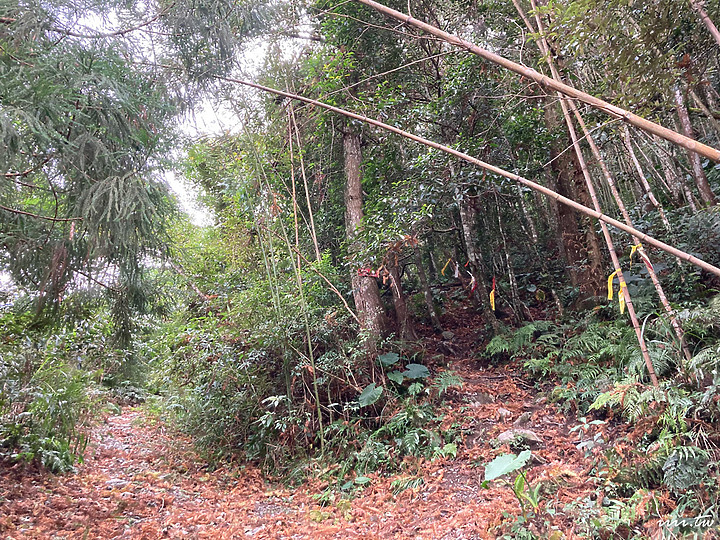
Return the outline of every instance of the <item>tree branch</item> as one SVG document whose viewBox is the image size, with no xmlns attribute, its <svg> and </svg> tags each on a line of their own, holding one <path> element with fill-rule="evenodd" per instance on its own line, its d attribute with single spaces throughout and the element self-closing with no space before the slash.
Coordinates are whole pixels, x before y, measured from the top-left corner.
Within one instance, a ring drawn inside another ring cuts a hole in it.
<svg viewBox="0 0 720 540">
<path fill-rule="evenodd" d="M 83 221 L 83 218 L 79 217 L 69 218 L 61 218 L 45 216 L 31 213 L 7 207 L 3 205 L 0 205 L 0 209 L 9 212 L 17 214 L 35 218 L 49 221 L 54 222 L 62 222 Z"/>
<path fill-rule="evenodd" d="M 619 118 L 628 123 L 643 130 L 656 135 L 720 164 L 720 150 L 711 147 L 639 116 L 633 113 L 546 76 L 531 68 L 523 66 L 433 26 L 371 0 L 355 0 L 385 15 L 422 30 L 460 48 L 468 51 L 486 60 L 534 81 L 544 87 L 581 101 L 614 117 Z"/>
<path fill-rule="evenodd" d="M 720 268 L 715 266 L 679 249 L 646 234 L 626 224 L 568 198 L 542 185 L 449 147 L 376 120 L 315 100 L 243 80 L 228 77 L 216 76 L 217 79 L 247 86 L 266 92 L 287 98 L 301 101 L 380 128 L 417 142 L 476 165 L 494 174 L 507 178 L 545 195 L 581 213 L 595 218 L 637 237 L 641 241 L 654 246 L 674 256 L 691 263 L 715 275 L 720 276 Z"/>
</svg>

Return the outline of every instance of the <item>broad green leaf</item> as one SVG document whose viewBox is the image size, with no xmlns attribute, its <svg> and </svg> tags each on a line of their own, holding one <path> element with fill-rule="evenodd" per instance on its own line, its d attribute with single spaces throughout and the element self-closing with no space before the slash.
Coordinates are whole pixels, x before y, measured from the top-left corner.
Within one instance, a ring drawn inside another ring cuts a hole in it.
<svg viewBox="0 0 720 540">
<path fill-rule="evenodd" d="M 387 374 L 388 379 L 398 384 L 402 384 L 404 380 L 404 376 L 402 372 L 398 371 L 394 371 Z"/>
<path fill-rule="evenodd" d="M 356 477 L 354 481 L 356 485 L 366 485 L 370 483 L 371 482 L 371 478 L 364 476 L 358 476 L 360 477 Z"/>
<path fill-rule="evenodd" d="M 427 378 L 430 376 L 430 372 L 426 366 L 419 364 L 412 363 L 406 366 L 406 371 L 402 373 L 406 378 L 416 379 Z"/>
<path fill-rule="evenodd" d="M 378 355 L 378 360 L 382 366 L 387 367 L 394 365 L 399 361 L 399 355 L 395 353 L 389 352 L 391 353 L 385 353 L 379 356 Z"/>
<path fill-rule="evenodd" d="M 373 404 L 379 399 L 383 392 L 384 388 L 381 386 L 376 386 L 374 382 L 368 385 L 358 397 L 358 402 L 361 407 L 365 407 Z"/>
<path fill-rule="evenodd" d="M 531 456 L 531 450 L 525 450 L 518 455 L 510 454 L 506 454 L 499 456 L 487 465 L 485 469 L 485 480 L 490 481 L 519 469 L 525 465 Z"/>
</svg>

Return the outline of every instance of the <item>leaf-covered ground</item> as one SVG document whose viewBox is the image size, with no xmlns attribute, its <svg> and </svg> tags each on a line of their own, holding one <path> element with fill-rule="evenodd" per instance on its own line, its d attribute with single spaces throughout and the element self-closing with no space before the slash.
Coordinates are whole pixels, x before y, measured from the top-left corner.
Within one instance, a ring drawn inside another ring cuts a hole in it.
<svg viewBox="0 0 720 540">
<path fill-rule="evenodd" d="M 599 487 L 588 475 L 592 464 L 577 447 L 582 432 L 569 430 L 578 422 L 562 414 L 509 367 L 483 367 L 471 359 L 457 359 L 449 365 L 465 379 L 464 388 L 450 392 L 444 423 L 463 430 L 457 458 L 406 462 L 403 474 L 390 477 L 372 477 L 372 481 L 352 499 L 320 506 L 314 497 L 328 486 L 318 479 L 295 489 L 265 480 L 257 469 L 250 467 L 209 471 L 193 450 L 188 439 L 149 417 L 141 408 L 127 408 L 98 427 L 84 463 L 72 474 L 54 476 L 19 466 L 0 465 L 0 538 L 194 538 L 317 539 L 332 538 L 463 539 L 496 538 L 501 527 L 521 511 L 507 481 L 495 480 L 487 490 L 481 486 L 485 465 L 498 455 L 512 451 L 509 445 L 494 442 L 501 433 L 515 429 L 530 430 L 540 440 L 529 444 L 534 454 L 527 473 L 530 484 L 543 483 L 541 507 L 561 510 L 544 520 L 570 538 L 584 532 L 572 513 L 563 510 L 571 500 L 594 500 Z M 551 536 L 551 529 L 537 530 L 541 537 Z M 398 486 L 420 484 L 399 492 Z M 458 335 L 456 341 L 461 349 L 464 336 Z"/>
</svg>

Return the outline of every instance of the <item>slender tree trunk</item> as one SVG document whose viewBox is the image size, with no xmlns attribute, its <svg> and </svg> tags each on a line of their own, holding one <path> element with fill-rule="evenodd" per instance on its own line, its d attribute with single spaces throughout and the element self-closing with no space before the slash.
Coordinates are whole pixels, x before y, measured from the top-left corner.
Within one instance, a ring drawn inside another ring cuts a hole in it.
<svg viewBox="0 0 720 540">
<path fill-rule="evenodd" d="M 701 163 L 700 156 L 695 152 L 688 150 L 687 154 L 691 165 L 694 179 L 702 201 L 705 206 L 717 205 L 717 200 L 709 184 Z M 694 132 L 681 90 L 676 86 L 674 90 L 674 94 L 677 114 L 684 132 L 687 137 L 695 137 Z"/>
<path fill-rule="evenodd" d="M 605 279 L 597 236 L 593 228 L 585 221 L 586 230 L 584 233 L 577 214 L 570 212 L 568 208 L 558 205 L 558 227 L 561 235 L 564 258 L 567 262 L 567 271 L 572 285 L 580 289 L 580 300 L 601 295 L 605 287 Z M 557 191 L 562 195 L 587 205 L 589 197 L 576 156 L 566 150 L 568 141 L 567 137 L 556 137 L 550 145 L 551 168 L 557 180 Z M 559 119 L 555 107 L 548 103 L 545 108 L 545 121 L 549 131 L 554 132 L 559 126 Z"/>
<path fill-rule="evenodd" d="M 407 307 L 406 296 L 403 290 L 402 285 L 397 252 L 391 250 L 386 259 L 387 262 L 386 267 L 390 276 L 390 285 L 392 294 L 395 313 L 398 327 L 400 339 L 404 341 L 414 341 L 418 339 Z"/>
<path fill-rule="evenodd" d="M 438 265 L 435 258 L 435 244 L 432 235 L 427 237 L 428 259 L 429 269 L 430 275 L 435 276 L 436 281 L 438 279 L 439 273 Z"/>
<path fill-rule="evenodd" d="M 414 258 L 424 300 L 432 326 L 438 332 L 442 332 L 442 327 L 434 306 L 433 297 L 429 285 L 426 273 L 423 266 L 422 253 L 418 245 L 413 248 Z"/>
<path fill-rule="evenodd" d="M 502 224 L 501 210 L 497 193 L 495 193 L 496 210 L 498 221 L 498 228 L 502 244 L 510 287 L 511 297 L 513 307 L 517 321 L 520 323 L 524 320 L 532 319 L 532 315 L 527 307 L 520 298 L 517 281 L 513 266 L 503 225 Z"/>
<path fill-rule="evenodd" d="M 305 167 L 302 147 L 300 139 L 300 135 L 295 116 L 294 107 L 290 104 L 290 118 L 291 122 L 294 127 L 295 136 L 298 148 L 298 153 L 303 181 L 309 220 L 309 228 L 315 251 L 316 259 L 318 262 L 322 259 L 320 252 L 316 231 L 312 206 Z"/>
<path fill-rule="evenodd" d="M 490 323 L 496 335 L 500 330 L 499 323 L 491 306 L 489 300 L 489 292 L 485 283 L 482 269 L 480 253 L 476 250 L 473 232 L 474 218 L 474 211 L 466 199 L 456 186 L 455 193 L 460 215 L 463 237 L 469 262 L 468 268 L 472 277 L 471 282 L 475 288 L 475 293 L 479 299 L 483 315 L 486 321 Z"/>
<path fill-rule="evenodd" d="M 349 241 L 351 258 L 355 258 L 362 249 L 362 243 L 356 238 L 363 219 L 362 176 L 361 163 L 362 165 L 361 140 L 359 132 L 348 130 L 343 133 L 344 159 L 346 182 L 344 195 L 346 210 L 345 214 L 346 234 Z M 351 266 L 351 281 L 356 308 L 360 322 L 360 328 L 366 335 L 368 352 L 374 352 L 377 341 L 385 334 L 387 327 L 386 320 L 379 294 L 377 283 L 374 277 L 362 275 L 358 271 L 361 265 L 356 259 Z"/>
<path fill-rule="evenodd" d="M 541 266 L 545 275 L 550 275 L 550 274 L 547 264 L 547 257 L 541 257 L 538 249 L 539 241 L 536 227 L 534 221 L 527 208 L 524 199 L 524 195 L 520 186 L 517 186 L 518 190 L 518 198 L 520 202 L 521 210 L 530 229 L 530 234 L 525 233 L 530 239 L 530 245 L 541 264 Z M 561 300 L 554 287 L 550 284 L 550 291 L 557 309 L 558 311 L 558 315 L 562 317 L 564 310 Z"/>
</svg>

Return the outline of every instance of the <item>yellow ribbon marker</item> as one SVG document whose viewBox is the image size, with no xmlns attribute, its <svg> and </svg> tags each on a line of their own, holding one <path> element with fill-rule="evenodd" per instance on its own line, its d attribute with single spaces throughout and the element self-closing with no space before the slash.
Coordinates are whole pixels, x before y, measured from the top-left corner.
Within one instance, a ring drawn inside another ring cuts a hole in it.
<svg viewBox="0 0 720 540">
<path fill-rule="evenodd" d="M 620 313 L 623 314 L 625 309 L 625 305 L 624 290 L 622 290 L 626 287 L 626 283 L 623 281 L 620 282 L 619 301 Z"/>
<path fill-rule="evenodd" d="M 632 245 L 631 247 L 630 258 L 630 266 L 632 265 L 633 257 L 636 251 L 638 250 L 642 250 L 643 246 L 639 241 L 636 245 Z"/>
<path fill-rule="evenodd" d="M 442 275 L 445 276 L 445 271 L 452 260 L 452 258 L 449 258 L 442 269 L 441 272 Z"/>
<path fill-rule="evenodd" d="M 492 289 L 489 295 L 490 303 L 492 310 L 495 311 L 495 291 L 496 290 Z"/>
<path fill-rule="evenodd" d="M 619 270 L 617 270 L 611 274 L 608 278 L 608 300 L 612 300 L 613 298 L 613 286 L 612 284 L 615 277 L 618 274 Z"/>
</svg>

